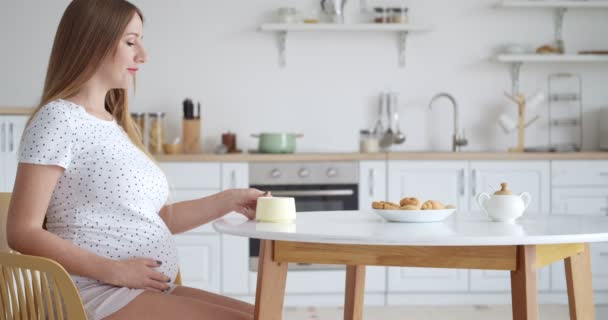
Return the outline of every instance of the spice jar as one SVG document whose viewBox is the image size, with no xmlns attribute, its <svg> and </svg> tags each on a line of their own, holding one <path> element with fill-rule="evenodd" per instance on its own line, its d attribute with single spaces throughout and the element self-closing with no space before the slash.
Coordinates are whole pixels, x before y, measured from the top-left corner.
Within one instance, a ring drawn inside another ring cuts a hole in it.
<svg viewBox="0 0 608 320">
<path fill-rule="evenodd" d="M 376 23 L 386 23 L 387 21 L 387 17 L 385 8 L 381 7 L 375 7 L 374 10 L 374 15 L 373 22 Z"/>
<path fill-rule="evenodd" d="M 148 117 L 150 118 L 149 135 L 149 149 L 150 153 L 155 154 L 163 154 L 164 132 L 164 120 L 165 112 L 156 112 L 154 113 L 148 113 Z"/>
<path fill-rule="evenodd" d="M 406 7 L 395 7 L 390 9 L 390 13 L 387 14 L 391 17 L 389 19 L 391 23 L 401 23 L 405 24 L 408 23 L 408 8 Z"/>
<path fill-rule="evenodd" d="M 291 7 L 282 7 L 277 10 L 277 12 L 278 18 L 280 23 L 297 23 L 298 21 L 298 13 L 296 9 Z"/>
<path fill-rule="evenodd" d="M 132 119 L 139 132 L 142 144 L 144 142 L 145 126 L 145 113 L 141 112 L 135 112 L 131 114 Z"/>
<path fill-rule="evenodd" d="M 373 134 L 370 130 L 360 130 L 360 152 L 365 153 L 372 153 L 379 152 L 380 148 L 379 144 L 379 140 L 377 136 Z"/>
</svg>

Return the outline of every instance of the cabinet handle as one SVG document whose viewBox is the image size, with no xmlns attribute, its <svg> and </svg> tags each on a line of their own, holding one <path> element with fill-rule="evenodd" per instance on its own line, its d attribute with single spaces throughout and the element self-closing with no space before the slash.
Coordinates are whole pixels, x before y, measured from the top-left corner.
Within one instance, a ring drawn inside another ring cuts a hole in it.
<svg viewBox="0 0 608 320">
<path fill-rule="evenodd" d="M 608 252 L 600 252 L 599 256 L 602 257 L 608 257 Z"/>
<path fill-rule="evenodd" d="M 604 207 L 600 208 L 600 211 L 603 211 L 608 217 L 608 207 Z"/>
<path fill-rule="evenodd" d="M 6 138 L 6 132 L 5 123 L 3 122 L 0 127 L 0 152 L 5 152 L 6 150 L 6 141 L 5 136 Z"/>
<path fill-rule="evenodd" d="M 231 181 L 231 187 L 232 189 L 236 188 L 236 183 L 237 185 L 236 178 L 236 174 L 235 170 L 232 170 L 231 173 L 230 177 Z"/>
<path fill-rule="evenodd" d="M 9 143 L 9 152 L 13 152 L 14 150 L 14 136 L 13 131 L 14 126 L 12 122 L 10 123 L 9 124 L 9 135 L 8 139 Z"/>
<path fill-rule="evenodd" d="M 475 197 L 477 192 L 476 191 L 476 182 L 477 170 L 475 169 L 472 170 L 471 178 L 472 196 Z"/>
<path fill-rule="evenodd" d="M 599 176 L 600 175 L 602 177 L 608 177 L 608 172 L 600 172 Z"/>
<path fill-rule="evenodd" d="M 374 175 L 375 170 L 373 168 L 369 170 L 369 196 L 372 197 L 374 196 L 375 192 Z"/>
<path fill-rule="evenodd" d="M 459 192 L 461 196 L 464 196 L 465 191 L 464 180 L 464 176 L 465 170 L 463 169 L 461 169 L 459 175 Z"/>
</svg>

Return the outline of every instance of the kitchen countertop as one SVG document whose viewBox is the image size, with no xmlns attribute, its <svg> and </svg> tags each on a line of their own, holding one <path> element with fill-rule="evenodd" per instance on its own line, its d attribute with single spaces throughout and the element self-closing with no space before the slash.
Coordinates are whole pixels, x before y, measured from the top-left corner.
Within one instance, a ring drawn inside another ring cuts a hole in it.
<svg viewBox="0 0 608 320">
<path fill-rule="evenodd" d="M 282 162 L 303 161 L 351 161 L 374 160 L 424 160 L 431 161 L 435 160 L 439 161 L 452 160 L 487 160 L 608 160 L 608 152 L 601 152 L 596 152 L 541 153 L 521 153 L 499 152 L 400 152 L 378 153 L 306 153 L 284 154 L 266 154 L 244 153 L 219 155 L 213 154 L 165 155 L 161 155 L 154 157 L 161 162 L 273 162 L 278 161 Z"/>
<path fill-rule="evenodd" d="M 24 107 L 0 107 L 0 115 L 30 115 L 34 108 Z"/>
<path fill-rule="evenodd" d="M 535 152 L 527 153 L 493 152 L 444 152 L 422 151 L 406 151 L 404 152 L 372 153 L 306 153 L 284 154 L 265 154 L 247 153 L 216 155 L 212 153 L 169 155 L 161 155 L 154 157 L 161 162 L 272 162 L 277 161 L 284 162 L 307 161 L 351 161 L 374 160 L 425 160 L 429 161 L 458 160 L 554 160 L 608 160 L 608 152 L 595 151 L 554 153 Z M 0 107 L 0 115 L 29 115 L 35 108 L 17 107 Z"/>
<path fill-rule="evenodd" d="M 293 223 L 278 223 L 258 222 L 241 218 L 226 218 L 215 221 L 212 226 L 220 233 L 269 240 L 321 243 L 380 245 L 474 246 L 493 245 L 559 244 L 563 243 L 608 242 L 608 216 L 586 216 L 582 215 L 533 217 L 520 219 L 514 224 L 497 223 L 484 218 L 461 218 L 451 217 L 441 222 L 429 223 L 389 223 L 377 215 L 366 210 L 356 211 L 301 212 Z"/>
</svg>

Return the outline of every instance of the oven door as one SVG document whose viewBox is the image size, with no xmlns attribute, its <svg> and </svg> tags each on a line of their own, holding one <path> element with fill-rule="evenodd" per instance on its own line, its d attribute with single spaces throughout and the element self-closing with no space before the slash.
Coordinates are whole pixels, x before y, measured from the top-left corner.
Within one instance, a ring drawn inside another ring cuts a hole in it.
<svg viewBox="0 0 608 320">
<path fill-rule="evenodd" d="M 273 196 L 282 197 L 294 197 L 297 212 L 324 211 L 358 210 L 358 185 L 354 184 L 347 184 L 345 185 L 253 185 L 250 187 L 265 191 L 270 191 Z M 327 270 L 344 269 L 343 265 L 325 265 L 317 264 L 289 263 L 289 270 Z M 259 249 L 260 243 L 259 239 L 250 238 L 249 243 L 249 259 L 250 270 L 257 271 L 259 258 Z"/>
</svg>

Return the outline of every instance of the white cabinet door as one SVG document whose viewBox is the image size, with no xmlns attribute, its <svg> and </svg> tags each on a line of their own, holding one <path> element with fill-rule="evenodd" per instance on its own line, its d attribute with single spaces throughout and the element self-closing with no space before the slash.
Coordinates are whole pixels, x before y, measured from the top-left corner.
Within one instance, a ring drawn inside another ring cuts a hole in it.
<svg viewBox="0 0 608 320">
<path fill-rule="evenodd" d="M 517 194 L 529 191 L 533 200 L 526 211 L 526 215 L 548 215 L 550 211 L 550 161 L 471 161 L 470 165 L 471 183 L 471 194 L 469 211 L 475 217 L 483 217 L 481 210 L 478 206 L 475 199 L 476 194 L 482 192 L 492 193 L 500 189 L 500 183 L 507 182 L 510 190 Z M 471 270 L 471 291 L 509 291 L 511 287 L 509 271 L 475 270 Z M 550 283 L 550 271 L 547 266 L 538 272 L 537 285 L 539 290 L 548 290 Z"/>
<path fill-rule="evenodd" d="M 222 279 L 221 290 L 223 294 L 238 295 L 244 295 L 249 294 L 249 239 L 244 237 L 239 237 L 222 234 L 221 239 L 222 249 L 221 253 L 222 269 Z M 222 163 L 222 190 L 237 188 L 245 188 L 249 187 L 248 163 Z M 239 213 L 232 213 L 225 216 L 228 218 L 236 217 L 243 218 Z"/>
<path fill-rule="evenodd" d="M 584 187 L 580 188 L 572 187 L 566 188 L 558 187 L 554 187 L 552 191 L 552 209 L 551 213 L 555 215 L 565 214 L 572 215 L 608 215 L 608 187 L 588 188 Z"/>
<path fill-rule="evenodd" d="M 397 202 L 404 197 L 417 197 L 422 201 L 432 199 L 440 201 L 445 204 L 452 204 L 459 208 L 467 209 L 466 195 L 467 161 L 388 161 L 388 201 Z M 459 269 L 406 268 L 394 267 L 388 267 L 388 292 L 410 292 L 414 291 L 427 292 L 431 291 L 436 292 L 463 291 L 468 290 L 468 271 Z"/>
<path fill-rule="evenodd" d="M 360 210 L 370 209 L 372 201 L 386 201 L 387 196 L 386 191 L 386 187 L 387 183 L 386 179 L 387 175 L 387 166 L 386 161 L 361 161 L 359 165 L 359 202 L 358 206 Z"/>
<path fill-rule="evenodd" d="M 551 190 L 550 173 L 550 161 L 473 161 L 470 163 L 471 173 L 471 195 L 469 211 L 476 217 L 484 216 L 477 203 L 475 197 L 477 193 L 484 192 L 492 194 L 499 189 L 502 182 L 508 183 L 508 188 L 515 194 L 526 192 L 530 193 L 532 200 L 526 211 L 526 215 L 548 215 L 550 211 L 550 194 Z"/>
<path fill-rule="evenodd" d="M 218 235 L 197 235 L 183 234 L 175 236 L 178 251 L 180 270 L 183 284 L 189 286 L 212 292 L 219 293 L 220 289 L 220 239 Z"/>
<path fill-rule="evenodd" d="M 12 192 L 16 176 L 18 161 L 18 154 L 21 138 L 28 116 L 0 116 L 0 159 L 1 157 L 0 163 L 2 176 L 0 183 L 0 192 Z"/>
</svg>

